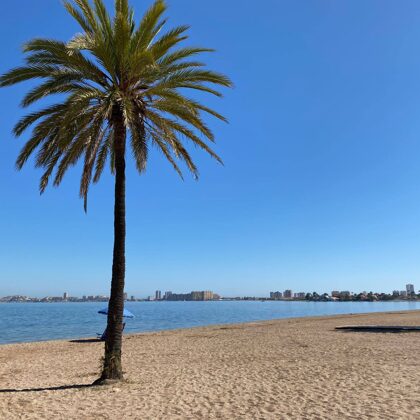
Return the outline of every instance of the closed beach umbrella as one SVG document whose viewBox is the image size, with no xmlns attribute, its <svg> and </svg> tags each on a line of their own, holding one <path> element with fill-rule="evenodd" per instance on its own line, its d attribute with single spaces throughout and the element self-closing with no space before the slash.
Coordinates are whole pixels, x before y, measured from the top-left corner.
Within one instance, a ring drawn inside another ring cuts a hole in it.
<svg viewBox="0 0 420 420">
<path fill-rule="evenodd" d="M 128 318 L 133 318 L 136 316 L 126 309 L 124 309 L 123 313 L 123 317 Z M 108 308 L 104 308 L 104 309 L 98 311 L 99 314 L 102 314 L 107 315 L 108 313 Z"/>
</svg>

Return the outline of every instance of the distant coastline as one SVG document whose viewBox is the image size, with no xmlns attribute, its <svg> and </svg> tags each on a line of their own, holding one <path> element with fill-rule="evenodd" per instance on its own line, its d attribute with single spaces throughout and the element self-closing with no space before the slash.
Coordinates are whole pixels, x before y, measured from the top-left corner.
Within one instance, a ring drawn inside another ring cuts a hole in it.
<svg viewBox="0 0 420 420">
<path fill-rule="evenodd" d="M 224 301 L 228 302 L 235 301 L 240 301 L 247 302 L 249 301 L 264 302 L 335 302 L 339 303 L 346 302 L 416 302 L 420 301 L 419 295 L 414 297 L 409 297 L 381 298 L 379 297 L 362 299 L 358 298 L 342 299 L 338 298 L 324 298 L 320 299 L 314 298 L 281 298 L 275 299 L 263 297 L 222 297 L 217 299 L 205 300 L 166 300 L 162 299 L 160 300 L 140 299 L 126 300 L 126 302 L 198 302 L 217 302 Z M 60 303 L 64 304 L 69 303 L 96 303 L 100 302 L 107 303 L 110 298 L 90 299 L 73 298 L 65 300 L 61 299 L 31 298 L 27 298 L 23 299 L 11 297 L 6 297 L 4 298 L 0 298 L 0 304 L 21 303 L 21 304 L 30 303 Z"/>
<path fill-rule="evenodd" d="M 366 291 L 355 293 L 347 290 L 341 291 L 337 290 L 333 290 L 331 294 L 325 293 L 320 294 L 316 292 L 303 292 L 293 293 L 291 289 L 287 289 L 283 292 L 277 291 L 271 291 L 268 297 L 246 296 L 227 296 L 223 297 L 219 294 L 209 290 L 196 291 L 192 291 L 188 293 L 174 293 L 170 291 L 163 292 L 156 289 L 154 297 L 150 296 L 146 298 L 137 298 L 133 295 L 129 296 L 128 293 L 124 293 L 124 301 L 128 302 L 187 301 L 283 301 L 336 302 L 348 302 L 403 301 L 420 301 L 420 291 L 416 294 L 414 284 L 407 284 L 405 290 L 395 290 L 391 293 Z M 70 296 L 68 292 L 64 292 L 61 296 L 47 296 L 40 298 L 23 295 L 11 295 L 0 298 L 0 303 L 72 303 L 109 302 L 109 296 L 105 295 L 84 295 L 81 297 Z"/>
<path fill-rule="evenodd" d="M 186 293 L 174 293 L 171 291 L 166 291 L 156 290 L 154 297 L 150 296 L 146 298 L 137 298 L 133 295 L 129 296 L 128 293 L 124 293 L 124 301 L 129 302 L 174 301 L 295 301 L 328 302 L 332 301 L 345 302 L 406 301 L 420 301 L 420 291 L 416 294 L 414 284 L 406 284 L 405 290 L 395 290 L 391 293 L 364 291 L 356 293 L 347 290 L 341 291 L 337 290 L 333 290 L 331 294 L 325 293 L 320 294 L 316 292 L 298 292 L 293 293 L 291 289 L 287 289 L 283 292 L 277 291 L 271 291 L 268 297 L 246 296 L 227 296 L 223 297 L 219 294 L 209 290 L 193 291 Z M 30 297 L 23 295 L 11 295 L 0 298 L 0 303 L 67 303 L 109 302 L 109 296 L 103 295 L 84 295 L 81 297 L 70 296 L 68 292 L 64 292 L 61 296 L 47 296 L 40 298 Z"/>
</svg>

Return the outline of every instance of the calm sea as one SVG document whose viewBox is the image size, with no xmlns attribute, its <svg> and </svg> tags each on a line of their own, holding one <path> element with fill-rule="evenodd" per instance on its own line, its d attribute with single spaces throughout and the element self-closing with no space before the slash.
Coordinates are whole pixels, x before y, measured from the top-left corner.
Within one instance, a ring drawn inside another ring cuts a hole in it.
<svg viewBox="0 0 420 420">
<path fill-rule="evenodd" d="M 411 310 L 420 309 L 420 302 L 296 302 L 274 301 L 261 302 L 253 301 L 218 301 L 214 302 L 130 302 L 125 305 L 136 317 L 127 320 L 125 331 L 129 333 L 172 329 L 228 323 L 235 323 L 296 317 L 357 313 L 389 311 Z M 106 307 L 106 303 L 13 303 L 9 304 L 0 304 L 0 344 L 22 342 L 90 337 L 103 331 L 106 323 L 106 317 L 97 313 L 101 309 Z"/>
</svg>

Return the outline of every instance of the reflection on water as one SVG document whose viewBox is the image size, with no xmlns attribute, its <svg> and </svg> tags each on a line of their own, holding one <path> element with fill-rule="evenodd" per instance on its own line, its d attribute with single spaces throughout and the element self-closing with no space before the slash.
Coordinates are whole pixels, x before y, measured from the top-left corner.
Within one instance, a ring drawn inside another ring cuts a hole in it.
<svg viewBox="0 0 420 420">
<path fill-rule="evenodd" d="M 234 323 L 295 317 L 372 312 L 408 310 L 420 309 L 420 302 L 302 302 L 270 301 L 265 302 L 251 301 L 218 301 L 216 302 L 128 302 L 125 307 L 135 314 L 136 318 L 127 320 L 125 331 L 131 333 L 136 332 L 162 330 L 227 323 Z M 0 344 L 8 343 L 73 338 L 91 337 L 98 333 L 102 333 L 106 322 L 106 316 L 101 315 L 96 312 L 104 307 L 104 303 L 13 303 L 9 304 L 0 304 Z"/>
</svg>

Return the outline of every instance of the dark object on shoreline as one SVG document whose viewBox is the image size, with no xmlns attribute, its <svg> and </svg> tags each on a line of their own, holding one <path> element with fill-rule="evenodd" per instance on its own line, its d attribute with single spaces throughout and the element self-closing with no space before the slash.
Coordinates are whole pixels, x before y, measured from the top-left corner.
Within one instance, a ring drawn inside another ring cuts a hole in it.
<svg viewBox="0 0 420 420">
<path fill-rule="evenodd" d="M 86 339 L 77 339 L 71 340 L 68 342 L 73 343 L 82 343 L 80 344 L 95 343 L 103 341 L 99 338 L 88 338 Z"/>
<path fill-rule="evenodd" d="M 359 326 L 343 326 L 335 327 L 336 330 L 340 330 L 358 332 L 388 332 L 392 333 L 409 332 L 420 332 L 420 326 L 391 326 L 369 325 L 361 325 Z"/>
</svg>

